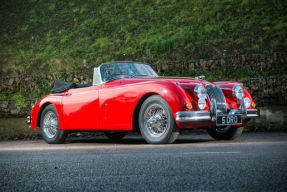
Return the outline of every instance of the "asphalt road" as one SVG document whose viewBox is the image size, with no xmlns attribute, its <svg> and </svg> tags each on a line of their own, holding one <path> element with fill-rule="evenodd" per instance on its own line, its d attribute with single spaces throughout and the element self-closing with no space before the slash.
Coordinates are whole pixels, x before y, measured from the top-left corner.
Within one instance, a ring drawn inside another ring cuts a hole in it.
<svg viewBox="0 0 287 192">
<path fill-rule="evenodd" d="M 120 141 L 112 142 L 104 137 L 100 137 L 96 139 L 74 139 L 60 145 L 48 145 L 42 140 L 18 141 L 0 141 L 0 191 L 101 191 L 245 191 L 287 191 L 287 133 L 243 133 L 238 139 L 231 141 L 215 141 L 206 134 L 196 135 L 181 135 L 174 144 L 166 145 L 149 145 L 140 136 L 130 136 Z"/>
</svg>

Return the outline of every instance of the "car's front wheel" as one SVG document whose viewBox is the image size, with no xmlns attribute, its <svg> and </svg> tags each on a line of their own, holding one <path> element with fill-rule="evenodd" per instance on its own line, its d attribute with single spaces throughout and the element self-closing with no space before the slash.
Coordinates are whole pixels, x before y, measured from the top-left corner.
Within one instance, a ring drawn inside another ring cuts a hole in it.
<svg viewBox="0 0 287 192">
<path fill-rule="evenodd" d="M 41 115 L 40 125 L 43 138 L 47 143 L 52 144 L 59 144 L 65 142 L 68 132 L 65 130 L 59 130 L 59 121 L 56 109 L 55 108 L 51 103 L 50 105 L 46 106 Z"/>
<path fill-rule="evenodd" d="M 155 95 L 150 97 L 145 101 L 141 107 L 139 114 L 139 125 L 141 133 L 145 140 L 149 143 L 154 144 L 158 144 L 173 143 L 179 135 L 179 128 L 177 127 L 170 107 L 164 98 L 158 95 Z"/>
<path fill-rule="evenodd" d="M 229 125 L 230 126 L 215 127 L 211 127 L 213 128 L 207 129 L 207 130 L 210 136 L 217 140 L 232 140 L 237 138 L 242 132 L 244 128 L 243 126 L 241 127 Z"/>
</svg>

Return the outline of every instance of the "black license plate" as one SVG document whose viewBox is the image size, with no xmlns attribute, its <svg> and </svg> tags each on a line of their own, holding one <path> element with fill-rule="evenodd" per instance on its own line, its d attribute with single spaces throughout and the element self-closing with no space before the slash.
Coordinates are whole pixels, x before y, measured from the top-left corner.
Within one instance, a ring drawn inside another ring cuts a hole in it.
<svg viewBox="0 0 287 192">
<path fill-rule="evenodd" d="M 242 116 L 241 114 L 239 115 L 218 115 L 217 118 L 216 125 L 227 125 L 238 124 L 242 124 Z"/>
</svg>

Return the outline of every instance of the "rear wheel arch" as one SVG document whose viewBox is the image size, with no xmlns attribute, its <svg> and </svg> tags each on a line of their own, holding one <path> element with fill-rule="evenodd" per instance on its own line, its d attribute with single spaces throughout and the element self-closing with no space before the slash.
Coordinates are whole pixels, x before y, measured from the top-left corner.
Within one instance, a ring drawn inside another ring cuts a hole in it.
<svg viewBox="0 0 287 192">
<path fill-rule="evenodd" d="M 132 121 L 133 129 L 133 131 L 139 132 L 140 131 L 139 127 L 139 123 L 138 119 L 140 110 L 142 105 L 146 99 L 153 95 L 159 95 L 158 93 L 150 92 L 152 93 L 148 93 L 142 96 L 137 103 L 134 109 Z"/>
<path fill-rule="evenodd" d="M 44 104 L 43 104 L 40 109 L 37 116 L 37 127 L 40 127 L 41 116 L 43 111 L 45 108 L 47 106 L 53 103 L 48 102 Z"/>
</svg>

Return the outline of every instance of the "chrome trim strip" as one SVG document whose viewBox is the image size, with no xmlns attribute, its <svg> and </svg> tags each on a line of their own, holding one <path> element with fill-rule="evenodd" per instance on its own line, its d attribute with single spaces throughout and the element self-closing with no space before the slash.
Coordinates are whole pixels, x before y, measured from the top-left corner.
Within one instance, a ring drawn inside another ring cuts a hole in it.
<svg viewBox="0 0 287 192">
<path fill-rule="evenodd" d="M 178 112 L 175 114 L 183 116 L 196 115 L 201 115 L 201 116 L 206 114 L 210 114 L 211 112 L 208 110 L 202 110 L 198 111 L 184 111 Z"/>
</svg>

